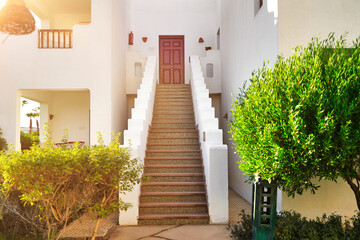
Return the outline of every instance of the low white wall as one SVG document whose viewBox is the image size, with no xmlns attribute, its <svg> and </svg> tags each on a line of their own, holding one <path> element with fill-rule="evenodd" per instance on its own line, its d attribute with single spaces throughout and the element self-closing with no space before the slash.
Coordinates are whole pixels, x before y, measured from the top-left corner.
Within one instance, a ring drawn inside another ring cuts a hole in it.
<svg viewBox="0 0 360 240">
<path fill-rule="evenodd" d="M 206 182 L 210 222 L 213 224 L 223 224 L 228 222 L 228 211 L 229 207 L 228 202 L 228 162 L 227 158 L 228 152 L 227 145 L 223 145 L 223 132 L 218 127 L 218 120 L 215 116 L 215 110 L 211 105 L 211 99 L 209 96 L 209 91 L 206 86 L 201 68 L 200 61 L 198 56 L 191 56 L 191 85 L 194 108 L 196 122 L 198 125 L 204 167 L 204 171 Z"/>
<path fill-rule="evenodd" d="M 149 126 L 151 124 L 152 118 L 155 95 L 156 81 L 155 75 L 156 69 L 156 56 L 151 56 L 147 58 L 144 74 L 141 85 L 137 92 L 137 97 L 135 100 L 135 106 L 132 110 L 132 117 L 128 121 L 128 130 L 124 130 L 124 145 L 121 147 L 126 147 L 131 149 L 132 157 L 138 159 L 139 164 L 144 164 L 145 153 Z M 137 222 L 139 214 L 139 207 L 140 185 L 136 185 L 133 191 L 125 194 L 120 194 L 120 197 L 124 202 L 132 204 L 132 208 L 126 211 L 121 211 L 119 217 L 119 225 L 137 225 Z"/>
</svg>

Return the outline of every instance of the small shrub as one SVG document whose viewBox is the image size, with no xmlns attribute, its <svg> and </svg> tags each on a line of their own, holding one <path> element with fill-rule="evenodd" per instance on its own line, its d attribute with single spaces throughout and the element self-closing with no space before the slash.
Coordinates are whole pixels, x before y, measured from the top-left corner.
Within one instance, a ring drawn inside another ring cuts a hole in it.
<svg viewBox="0 0 360 240">
<path fill-rule="evenodd" d="M 228 228 L 230 231 L 232 240 L 245 240 L 249 239 L 251 240 L 252 234 L 252 229 L 251 218 L 249 214 L 246 214 L 244 209 L 242 209 L 239 215 L 240 217 L 241 215 L 241 219 L 239 223 L 234 225 L 229 225 Z"/>
<path fill-rule="evenodd" d="M 28 133 L 21 131 L 20 139 L 21 145 L 21 150 L 28 150 L 34 145 L 38 145 L 39 143 L 39 133 L 37 132 Z"/>
<path fill-rule="evenodd" d="M 7 150 L 7 143 L 6 139 L 2 137 L 2 130 L 0 127 L 0 151 L 5 150 Z"/>
<path fill-rule="evenodd" d="M 321 218 L 311 219 L 309 220 L 298 213 L 293 211 L 283 211 L 276 217 L 276 226 L 274 232 L 274 240 L 352 240 L 360 240 L 360 212 L 359 212 L 349 220 L 343 221 L 341 215 L 331 214 L 329 217 L 324 214 Z M 242 210 L 240 214 L 242 220 L 238 223 L 234 225 L 229 225 L 229 228 L 232 240 L 252 240 L 252 234 L 251 217 Z"/>
<path fill-rule="evenodd" d="M 56 148 L 49 138 L 44 144 L 44 149 L 37 145 L 33 146 L 30 151 L 17 151 L 11 150 L 7 153 L 0 153 L 0 185 L 1 195 L 6 201 L 4 206 L 10 206 L 8 202 L 10 193 L 17 191 L 22 204 L 30 207 L 35 205 L 35 210 L 39 210 L 35 221 L 46 226 L 42 233 L 45 239 L 55 239 L 60 229 L 66 225 L 83 211 L 92 211 L 97 228 L 102 218 L 119 209 L 125 210 L 131 206 L 118 198 L 119 194 L 132 190 L 134 185 L 141 181 L 141 168 L 138 164 L 137 159 L 132 159 L 128 149 L 120 148 L 119 135 L 116 135 L 108 146 L 104 145 L 100 135 L 98 144 L 90 147 L 86 146 L 81 147 L 77 144 L 70 148 Z M 93 233 L 96 234 L 96 228 Z"/>
</svg>

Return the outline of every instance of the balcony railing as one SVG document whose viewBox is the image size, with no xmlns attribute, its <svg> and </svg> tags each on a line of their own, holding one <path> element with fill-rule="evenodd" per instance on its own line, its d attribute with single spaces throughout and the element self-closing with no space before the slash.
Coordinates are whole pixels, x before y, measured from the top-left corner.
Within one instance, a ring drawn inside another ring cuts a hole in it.
<svg viewBox="0 0 360 240">
<path fill-rule="evenodd" d="M 72 30 L 70 29 L 40 29 L 42 30 L 38 30 L 38 48 L 43 49 L 71 49 L 72 47 Z"/>
</svg>

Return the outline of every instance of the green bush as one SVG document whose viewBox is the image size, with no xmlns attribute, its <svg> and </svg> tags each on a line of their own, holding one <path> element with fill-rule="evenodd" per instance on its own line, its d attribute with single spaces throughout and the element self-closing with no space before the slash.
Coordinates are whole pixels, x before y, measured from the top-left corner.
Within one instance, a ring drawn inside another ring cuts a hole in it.
<svg viewBox="0 0 360 240">
<path fill-rule="evenodd" d="M 276 226 L 274 232 L 274 240 L 356 240 L 360 239 L 360 212 L 359 212 L 349 220 L 344 221 L 340 215 L 333 214 L 329 216 L 324 215 L 320 218 L 317 218 L 313 220 L 309 220 L 300 214 L 293 211 L 283 211 L 276 217 Z M 233 225 L 229 225 L 230 234 L 232 240 L 251 240 L 252 238 L 251 217 L 242 210 L 240 214 L 242 220 L 238 223 Z"/>
<path fill-rule="evenodd" d="M 321 41 L 314 39 L 305 47 L 297 47 L 293 55 L 286 59 L 280 56 L 272 69 L 265 65 L 252 75 L 248 88 L 243 88 L 241 93 L 234 101 L 234 107 L 232 111 L 231 133 L 241 160 L 238 166 L 254 181 L 260 179 L 277 181 L 280 187 L 289 195 L 302 194 L 304 190 L 310 190 L 313 194 L 319 187 L 316 182 L 324 179 L 335 181 L 340 178 L 347 182 L 356 196 L 357 205 L 360 210 L 360 137 L 360 40 L 356 40 L 352 45 L 348 45 L 344 38 L 336 39 L 331 34 L 328 39 Z"/>
<path fill-rule="evenodd" d="M 21 131 L 20 139 L 21 145 L 21 150 L 28 150 L 34 145 L 38 145 L 40 141 L 39 140 L 39 133 L 37 131 L 30 133 L 28 133 Z"/>
<path fill-rule="evenodd" d="M 128 149 L 120 148 L 119 135 L 114 137 L 109 146 L 104 145 L 100 135 L 98 144 L 90 147 L 86 146 L 80 148 L 78 144 L 71 148 L 55 148 L 53 142 L 47 140 L 43 149 L 36 145 L 29 150 L 17 151 L 12 150 L 8 153 L 0 153 L 0 180 L 3 197 L 8 197 L 13 191 L 18 191 L 23 205 L 35 206 L 39 211 L 36 221 L 45 225 L 44 237 L 48 239 L 55 239 L 60 229 L 66 225 L 82 211 L 92 211 L 98 226 L 102 218 L 120 209 L 125 210 L 131 206 L 118 198 L 119 194 L 132 190 L 134 185 L 141 181 L 141 168 L 138 164 L 136 159 L 132 159 Z"/>
<path fill-rule="evenodd" d="M 0 127 L 0 151 L 5 150 L 7 150 L 7 143 L 6 139 L 2 137 L 2 130 Z"/>
</svg>

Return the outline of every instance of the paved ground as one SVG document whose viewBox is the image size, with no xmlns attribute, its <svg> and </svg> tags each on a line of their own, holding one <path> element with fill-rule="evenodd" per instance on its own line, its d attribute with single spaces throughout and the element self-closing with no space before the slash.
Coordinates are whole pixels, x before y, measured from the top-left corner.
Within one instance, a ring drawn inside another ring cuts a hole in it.
<svg viewBox="0 0 360 240">
<path fill-rule="evenodd" d="M 110 240 L 230 240 L 229 233 L 227 229 L 227 225 L 175 225 L 170 226 L 118 226 L 111 234 Z M 251 207 L 251 205 L 233 191 L 229 189 L 229 221 L 232 225 L 240 220 L 238 215 L 241 209 L 245 209 L 249 214 Z"/>
</svg>

